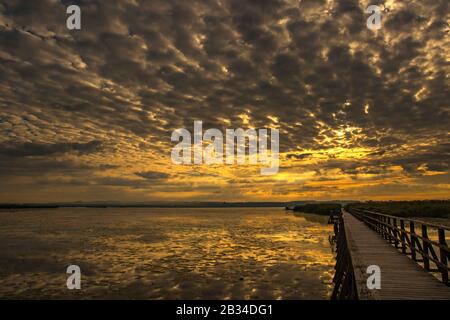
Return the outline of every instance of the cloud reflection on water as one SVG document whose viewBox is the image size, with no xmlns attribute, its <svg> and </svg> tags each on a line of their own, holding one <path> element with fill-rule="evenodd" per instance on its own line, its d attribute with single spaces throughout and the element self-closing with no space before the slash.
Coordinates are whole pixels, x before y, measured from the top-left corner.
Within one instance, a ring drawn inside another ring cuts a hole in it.
<svg viewBox="0 0 450 320">
<path fill-rule="evenodd" d="M 31 211 L 1 212 L 0 217 L 0 298 L 117 298 L 150 299 L 319 299 L 329 297 L 334 261 L 328 239 L 331 229 L 320 217 L 309 215 L 295 216 L 286 214 L 279 208 L 143 209 L 74 209 L 47 211 Z M 65 269 L 68 264 L 79 264 L 82 270 L 82 291 L 76 292 L 67 290 Z"/>
</svg>

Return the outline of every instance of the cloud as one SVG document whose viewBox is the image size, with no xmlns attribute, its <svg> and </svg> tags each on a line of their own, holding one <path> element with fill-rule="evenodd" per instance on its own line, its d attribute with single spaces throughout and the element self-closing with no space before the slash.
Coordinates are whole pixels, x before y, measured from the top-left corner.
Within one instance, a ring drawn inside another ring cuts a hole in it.
<svg viewBox="0 0 450 320">
<path fill-rule="evenodd" d="M 81 155 L 86 154 L 92 153 L 100 151 L 102 145 L 101 141 L 91 141 L 86 143 L 57 143 L 53 144 L 35 143 L 25 143 L 13 145 L 0 145 L 0 155 L 11 157 L 45 156 L 55 155 L 68 153 L 73 152 Z"/>
<path fill-rule="evenodd" d="M 311 153 L 304 153 L 302 154 L 287 154 L 287 158 L 292 159 L 297 159 L 301 160 L 309 158 L 314 155 Z"/>
<path fill-rule="evenodd" d="M 253 189 L 258 193 L 258 176 L 247 168 L 195 168 L 175 167 L 170 163 L 171 133 L 176 128 L 191 128 L 194 120 L 203 120 L 205 127 L 222 129 L 250 126 L 257 128 L 276 126 L 280 131 L 280 150 L 283 156 L 282 172 L 302 181 L 313 172 L 316 178 L 336 179 L 335 186 L 342 186 L 351 175 L 373 174 L 374 184 L 390 177 L 411 183 L 429 171 L 448 172 L 448 155 L 447 151 L 449 120 L 448 49 L 446 45 L 448 0 L 374 1 L 383 7 L 383 28 L 375 33 L 367 29 L 365 7 L 368 1 L 345 0 L 319 1 L 263 0 L 190 1 L 172 0 L 133 1 L 27 1 L 5 0 L 0 7 L 0 153 L 4 164 L 13 165 L 11 158 L 38 158 L 42 161 L 84 165 L 92 169 L 93 179 L 102 176 L 105 164 L 111 165 L 110 174 L 127 180 L 102 181 L 124 189 L 136 182 L 145 188 L 145 181 L 158 181 L 160 193 L 169 190 L 176 196 L 177 187 L 169 184 L 175 180 L 180 181 L 179 192 L 186 192 L 185 181 L 206 179 L 225 195 L 239 190 L 224 190 L 223 180 L 251 175 Z M 82 8 L 82 30 L 70 31 L 65 27 L 66 5 L 77 2 Z M 21 168 L 14 181 L 23 176 L 35 177 L 45 162 L 16 162 Z M 194 197 L 210 197 L 199 183 L 190 185 Z M 288 189 L 291 198 L 307 196 L 297 189 Z M 70 178 L 83 175 L 86 170 L 72 168 Z M 352 185 L 345 191 L 349 195 L 357 194 L 357 186 Z M 264 191 L 269 198 L 272 189 L 269 185 Z M 24 194 L 18 186 L 15 194 Z"/>
<path fill-rule="evenodd" d="M 140 172 L 134 173 L 138 176 L 147 180 L 152 180 L 150 181 L 159 180 L 164 180 L 171 176 L 170 175 L 166 173 L 161 172 L 147 171 L 145 172 Z"/>
</svg>

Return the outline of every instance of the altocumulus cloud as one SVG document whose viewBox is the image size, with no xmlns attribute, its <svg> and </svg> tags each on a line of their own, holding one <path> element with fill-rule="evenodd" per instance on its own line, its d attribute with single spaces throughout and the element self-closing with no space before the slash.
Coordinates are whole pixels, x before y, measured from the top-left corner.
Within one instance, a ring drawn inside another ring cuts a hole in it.
<svg viewBox="0 0 450 320">
<path fill-rule="evenodd" d="M 188 198 L 257 198 L 263 196 L 257 189 L 264 189 L 265 196 L 302 197 L 360 197 L 365 193 L 383 195 L 378 186 L 392 179 L 410 186 L 386 188 L 391 196 L 420 193 L 422 183 L 431 197 L 449 196 L 449 185 L 442 182 L 444 176 L 448 178 L 448 146 L 449 110 L 447 23 L 448 0 L 367 1 L 363 0 L 249 0 L 55 1 L 51 0 L 33 1 L 5 0 L 0 6 L 0 160 L 13 166 L 6 158 L 20 158 L 22 169 L 8 176 L 9 191 L 2 200 L 22 199 L 25 190 L 33 189 L 33 176 L 40 171 L 39 164 L 51 161 L 77 163 L 70 171 L 60 171 L 71 181 L 83 175 L 87 166 L 97 184 L 92 195 L 107 199 L 114 190 L 130 190 L 118 194 L 125 199 L 151 199 L 146 192 L 134 193 L 133 185 L 143 190 L 152 181 L 157 181 L 161 192 L 183 193 Z M 289 176 L 283 184 L 259 179 L 256 169 L 174 168 L 170 162 L 170 133 L 177 128 L 191 126 L 194 120 L 203 120 L 205 127 L 276 127 L 281 131 L 282 177 Z M 375 33 L 367 29 L 365 8 L 370 3 L 382 6 L 383 12 L 383 28 Z M 82 10 L 82 30 L 74 32 L 67 30 L 65 24 L 65 7 L 70 4 L 79 4 Z M 65 186 L 65 198 L 78 200 L 79 188 Z M 209 178 L 211 193 L 201 184 L 202 176 Z M 61 181 L 54 171 L 44 179 Z M 325 177 L 334 184 L 335 188 L 323 183 Z M 254 182 L 238 183 L 244 177 Z M 347 182 L 356 175 L 359 182 Z M 192 172 L 201 173 L 193 180 Z"/>
<path fill-rule="evenodd" d="M 37 143 L 23 143 L 11 145 L 0 145 L 0 155 L 12 157 L 42 156 L 47 156 L 52 155 L 63 154 L 73 152 L 80 154 L 87 154 L 99 151 L 101 150 L 101 141 L 91 141 L 86 143 L 57 143 L 53 144 Z"/>
</svg>

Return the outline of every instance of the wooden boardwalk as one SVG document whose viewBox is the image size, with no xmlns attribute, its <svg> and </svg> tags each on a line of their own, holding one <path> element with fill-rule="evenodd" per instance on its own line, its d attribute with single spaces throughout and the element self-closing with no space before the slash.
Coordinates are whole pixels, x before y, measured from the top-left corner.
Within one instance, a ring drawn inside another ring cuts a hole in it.
<svg viewBox="0 0 450 320">
<path fill-rule="evenodd" d="M 414 261 L 389 244 L 388 242 L 362 222 L 349 213 L 343 211 L 343 218 L 349 253 L 353 268 L 357 291 L 359 299 L 404 300 L 424 299 L 431 300 L 450 300 L 450 288 L 441 282 L 428 272 L 423 269 Z M 369 265 L 376 265 L 380 267 L 381 271 L 381 289 L 377 290 L 368 290 L 366 282 L 369 275 L 366 272 Z"/>
</svg>

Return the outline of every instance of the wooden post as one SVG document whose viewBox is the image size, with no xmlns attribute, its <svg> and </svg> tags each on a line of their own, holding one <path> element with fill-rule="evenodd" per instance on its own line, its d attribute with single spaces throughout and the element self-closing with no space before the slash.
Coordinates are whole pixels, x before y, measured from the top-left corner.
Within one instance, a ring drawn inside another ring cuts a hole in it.
<svg viewBox="0 0 450 320">
<path fill-rule="evenodd" d="M 379 217 L 380 225 L 380 233 L 383 238 L 385 237 L 384 230 L 384 217 L 382 216 Z"/>
<path fill-rule="evenodd" d="M 430 264 L 428 256 L 429 254 L 429 243 L 426 241 L 429 240 L 427 230 L 427 226 L 422 224 L 422 228 L 423 246 L 423 254 L 422 254 L 424 265 L 425 270 L 430 270 Z"/>
<path fill-rule="evenodd" d="M 447 252 L 442 248 L 440 248 L 440 261 L 443 265 L 441 269 L 442 277 L 442 282 L 447 285 L 449 284 L 449 277 L 447 267 L 446 269 L 447 263 Z M 445 238 L 445 233 L 444 229 L 439 228 L 438 231 L 439 242 L 440 246 L 448 247 Z"/>
<path fill-rule="evenodd" d="M 412 221 L 410 221 L 410 228 L 411 246 L 411 257 L 414 261 L 418 260 L 416 258 L 416 242 L 415 229 L 414 222 Z"/>
<path fill-rule="evenodd" d="M 395 242 L 395 247 L 398 248 L 399 246 L 399 241 L 398 232 L 397 219 L 395 218 L 393 218 L 393 230 Z"/>
<path fill-rule="evenodd" d="M 391 218 L 385 217 L 384 218 L 384 223 L 387 223 L 385 224 L 386 230 L 386 240 L 388 240 L 390 244 L 391 242 L 391 230 L 390 226 L 389 226 L 391 222 Z"/>
<path fill-rule="evenodd" d="M 389 243 L 392 243 L 391 230 L 391 226 L 390 228 L 391 222 L 391 218 L 389 217 L 387 217 L 387 231 L 388 239 Z"/>
<path fill-rule="evenodd" d="M 405 227 L 404 220 L 402 219 L 400 220 L 401 232 L 401 236 L 400 238 L 402 242 L 402 253 L 405 254 L 406 254 L 406 246 L 405 231 Z"/>
</svg>

